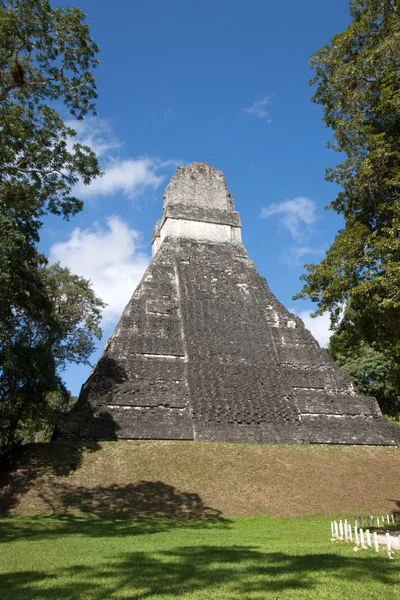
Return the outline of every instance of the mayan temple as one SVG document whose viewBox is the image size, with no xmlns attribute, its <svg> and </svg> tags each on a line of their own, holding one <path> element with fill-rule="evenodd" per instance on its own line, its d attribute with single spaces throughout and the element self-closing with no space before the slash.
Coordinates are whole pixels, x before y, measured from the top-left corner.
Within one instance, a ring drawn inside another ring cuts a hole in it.
<svg viewBox="0 0 400 600">
<path fill-rule="evenodd" d="M 278 301 L 249 259 L 241 240 L 241 222 L 222 172 L 202 163 L 194 163 L 187 167 L 179 167 L 166 189 L 162 216 L 154 229 L 152 261 L 123 313 L 114 333 L 107 343 L 102 355 L 82 390 L 77 404 L 56 430 L 55 437 L 70 437 L 86 439 L 159 439 L 271 443 L 400 445 L 400 428 L 383 417 L 375 399 L 358 395 L 349 377 L 323 351 L 299 318 L 288 312 Z"/>
</svg>

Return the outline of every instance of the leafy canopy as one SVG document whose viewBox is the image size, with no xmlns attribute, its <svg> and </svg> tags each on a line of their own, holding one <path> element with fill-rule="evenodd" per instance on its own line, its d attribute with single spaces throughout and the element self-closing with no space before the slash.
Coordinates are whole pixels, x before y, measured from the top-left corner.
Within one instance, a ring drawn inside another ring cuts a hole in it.
<svg viewBox="0 0 400 600">
<path fill-rule="evenodd" d="M 86 363 L 94 349 L 93 337 L 101 337 L 100 323 L 102 302 L 95 294 L 86 280 L 71 274 L 69 270 L 55 264 L 47 266 L 46 261 L 37 255 L 35 265 L 33 261 L 24 264 L 19 274 L 26 284 L 21 291 L 20 278 L 0 296 L 1 311 L 0 334 L 0 446 L 7 449 L 19 441 L 29 422 L 35 423 L 51 414 L 51 402 L 56 394 L 59 399 L 59 405 L 68 404 L 69 397 L 60 375 L 67 363 Z M 29 269 L 24 272 L 24 266 Z"/>
<path fill-rule="evenodd" d="M 73 186 L 80 180 L 87 184 L 100 173 L 96 157 L 89 147 L 73 142 L 76 133 L 64 120 L 64 114 L 79 120 L 95 111 L 96 87 L 92 71 L 97 65 L 97 46 L 90 37 L 84 14 L 77 8 L 52 8 L 48 0 L 0 0 L 0 453 L 5 452 L 47 422 L 54 421 L 55 411 L 69 405 L 70 399 L 61 378 L 62 371 L 69 362 L 87 362 L 94 347 L 94 338 L 101 336 L 100 323 L 102 302 L 94 293 L 87 281 L 56 265 L 49 266 L 46 257 L 38 251 L 43 215 L 50 212 L 69 218 L 82 208 L 82 202 L 71 194 Z"/>
<path fill-rule="evenodd" d="M 400 386 L 396 380 L 397 374 L 397 365 L 386 355 L 376 350 L 364 341 L 360 341 L 355 349 L 354 344 L 354 337 L 344 330 L 332 334 L 327 351 L 336 361 L 342 369 L 351 375 L 360 393 L 376 398 L 383 413 L 392 419 L 400 417 Z"/>
<path fill-rule="evenodd" d="M 397 0 L 353 0 L 350 5 L 352 20 L 348 27 L 313 55 L 311 65 L 315 73 L 312 83 L 316 85 L 313 101 L 323 106 L 325 124 L 333 130 L 335 140 L 328 145 L 344 157 L 343 162 L 327 170 L 326 178 L 338 184 L 342 189 L 330 206 L 344 218 L 344 228 L 340 230 L 320 264 L 305 265 L 308 273 L 301 277 L 306 283 L 296 298 L 309 298 L 318 304 L 317 315 L 330 310 L 333 326 L 337 325 L 345 307 L 345 317 L 343 325 L 379 350 L 392 353 L 400 363 L 400 7 Z"/>
<path fill-rule="evenodd" d="M 45 257 L 37 250 L 37 241 L 39 237 L 40 223 L 35 216 L 35 206 L 27 200 L 10 204 L 4 198 L 0 205 L 0 454 L 31 435 L 35 428 L 50 420 L 54 422 L 56 407 L 61 410 L 71 401 L 60 376 L 67 363 L 87 363 L 94 348 L 94 338 L 101 338 L 100 322 L 103 303 L 95 294 L 86 280 L 55 264 L 49 266 Z"/>
<path fill-rule="evenodd" d="M 75 118 L 79 120 L 95 110 L 96 86 L 92 71 L 98 63 L 96 56 L 98 48 L 90 36 L 84 13 L 77 8 L 51 8 L 49 0 L 0 0 L 0 191 L 11 198 L 27 195 L 36 202 L 39 213 L 48 211 L 68 217 L 81 210 L 83 202 L 71 195 L 71 188 L 79 179 L 88 184 L 100 171 L 95 154 L 86 146 L 70 142 L 77 132 L 65 123 L 58 111 L 62 106 Z"/>
</svg>

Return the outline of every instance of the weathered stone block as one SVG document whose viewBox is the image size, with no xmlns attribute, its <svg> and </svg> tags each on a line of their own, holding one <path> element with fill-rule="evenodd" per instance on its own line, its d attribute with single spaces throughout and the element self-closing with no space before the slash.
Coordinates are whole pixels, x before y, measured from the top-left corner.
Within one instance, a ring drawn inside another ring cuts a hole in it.
<svg viewBox="0 0 400 600">
<path fill-rule="evenodd" d="M 178 169 L 166 191 L 163 217 L 156 225 L 153 240 L 153 260 L 127 306 L 97 365 L 82 390 L 78 403 L 57 429 L 56 436 L 104 439 L 183 439 L 264 443 L 400 444 L 400 428 L 383 419 L 375 399 L 358 395 L 349 376 L 341 371 L 320 347 L 299 318 L 291 314 L 280 304 L 254 266 L 241 243 L 239 218 L 221 172 L 206 165 L 195 163 Z"/>
</svg>

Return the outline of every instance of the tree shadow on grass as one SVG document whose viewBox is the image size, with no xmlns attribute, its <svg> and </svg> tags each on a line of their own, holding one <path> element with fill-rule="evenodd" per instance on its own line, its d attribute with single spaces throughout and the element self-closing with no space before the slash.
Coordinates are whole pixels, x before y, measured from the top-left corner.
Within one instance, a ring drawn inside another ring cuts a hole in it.
<svg viewBox="0 0 400 600">
<path fill-rule="evenodd" d="M 189 546 L 159 553 L 127 552 L 98 562 L 96 566 L 78 564 L 54 571 L 27 571 L 0 575 L 0 583 L 8 593 L 5 598 L 23 600 L 71 599 L 106 600 L 120 597 L 138 600 L 145 600 L 149 598 L 182 598 L 187 596 L 203 598 L 210 596 L 223 599 L 260 600 L 275 598 L 278 593 L 285 592 L 285 597 L 318 597 L 319 591 L 326 597 L 338 598 L 354 584 L 359 592 L 371 591 L 371 586 L 381 585 L 382 598 L 387 587 L 400 583 L 400 575 L 395 565 L 380 557 L 348 557 L 335 554 L 310 554 L 298 556 L 287 553 L 268 553 L 253 547 L 239 546 Z M 338 581 L 341 587 L 327 596 L 333 581 Z"/>
<path fill-rule="evenodd" d="M 167 532 L 177 529 L 194 529 L 203 530 L 212 528 L 229 529 L 231 521 L 225 518 L 213 519 L 199 519 L 185 520 L 165 518 L 141 518 L 130 520 L 124 519 L 118 520 L 87 518 L 72 516 L 56 518 L 51 517 L 15 518 L 0 520 L 0 544 L 5 543 L 23 541 L 37 541 L 53 539 L 57 536 L 61 537 L 77 536 L 99 538 L 119 538 Z"/>
<path fill-rule="evenodd" d="M 55 484 L 52 488 L 52 497 L 41 495 L 42 499 L 48 506 L 53 515 L 70 515 L 83 514 L 108 519 L 168 518 L 173 519 L 196 519 L 217 520 L 222 518 L 222 514 L 219 510 L 206 506 L 198 494 L 181 491 L 172 486 L 159 481 L 142 481 L 123 485 L 114 484 L 107 486 L 96 486 L 91 488 L 66 484 Z"/>
<path fill-rule="evenodd" d="M 19 502 L 19 498 L 25 494 L 34 486 L 37 479 L 47 475 L 66 476 L 78 469 L 82 463 L 84 454 L 98 451 L 102 447 L 96 442 L 83 442 L 70 440 L 51 444 L 51 453 L 48 443 L 27 444 L 17 449 L 10 463 L 0 474 L 0 515 L 7 515 Z"/>
<path fill-rule="evenodd" d="M 23 539 L 44 539 L 48 536 L 55 535 L 81 534 L 91 537 L 138 535 L 146 533 L 157 533 L 181 527 L 201 528 L 214 527 L 228 527 L 231 522 L 222 516 L 222 511 L 206 506 L 198 494 L 178 490 L 174 487 L 163 482 L 142 481 L 125 485 L 96 486 L 92 488 L 54 483 L 49 488 L 46 494 L 40 493 L 43 503 L 48 506 L 47 515 L 54 518 L 13 518 L 0 521 L 0 539 L 7 541 Z"/>
<path fill-rule="evenodd" d="M 124 382 L 127 376 L 124 367 L 111 357 L 103 356 L 98 363 L 94 379 L 92 374 L 88 381 L 82 388 L 79 399 L 69 412 L 63 415 L 53 434 L 51 448 L 48 443 L 42 444 L 27 444 L 16 449 L 5 463 L 0 465 L 0 514 L 6 515 L 19 503 L 19 497 L 28 492 L 34 485 L 36 480 L 44 475 L 67 476 L 78 469 L 81 465 L 84 454 L 88 452 L 92 453 L 101 449 L 101 445 L 96 441 L 85 440 L 117 440 L 119 427 L 108 410 L 95 411 L 95 406 L 89 402 L 89 390 L 93 397 L 106 398 L 114 386 Z"/>
</svg>

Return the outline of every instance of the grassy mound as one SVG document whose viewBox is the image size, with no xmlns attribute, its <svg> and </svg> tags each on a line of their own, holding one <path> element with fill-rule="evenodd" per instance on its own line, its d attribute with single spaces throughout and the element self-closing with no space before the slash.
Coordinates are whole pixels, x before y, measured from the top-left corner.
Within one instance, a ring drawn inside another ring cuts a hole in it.
<svg viewBox="0 0 400 600">
<path fill-rule="evenodd" d="M 207 519 L 216 522 L 231 516 L 261 516 L 290 517 L 295 516 L 386 513 L 400 508 L 400 449 L 391 447 L 277 446 L 246 444 L 178 442 L 172 441 L 127 441 L 92 443 L 69 441 L 46 444 L 34 444 L 24 447 L 20 456 L 0 480 L 0 514 L 29 516 L 46 515 L 88 515 L 104 518 L 178 518 Z"/>
</svg>

